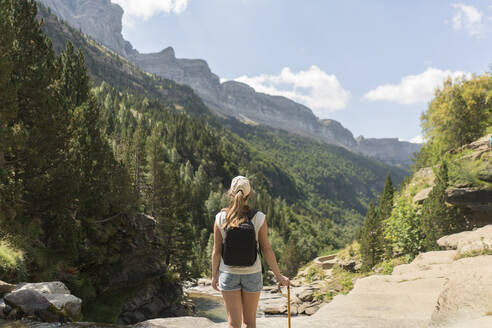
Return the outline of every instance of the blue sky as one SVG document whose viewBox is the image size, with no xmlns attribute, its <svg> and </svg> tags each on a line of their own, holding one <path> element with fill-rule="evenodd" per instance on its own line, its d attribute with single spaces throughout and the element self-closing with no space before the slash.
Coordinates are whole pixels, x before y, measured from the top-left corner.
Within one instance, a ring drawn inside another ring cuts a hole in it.
<svg viewBox="0 0 492 328">
<path fill-rule="evenodd" d="M 287 96 L 312 108 L 317 117 L 337 119 L 356 136 L 375 137 L 396 137 L 407 140 L 421 135 L 419 115 L 426 109 L 434 88 L 442 83 L 445 76 L 480 74 L 486 71 L 492 62 L 492 44 L 489 39 L 492 29 L 492 1 L 445 1 L 437 0 L 387 1 L 351 0 L 339 1 L 317 0 L 113 0 L 125 9 L 123 35 L 141 52 L 157 52 L 168 46 L 173 46 L 178 58 L 200 58 L 206 60 L 214 73 L 226 80 L 235 79 L 246 82 L 259 91 Z"/>
</svg>

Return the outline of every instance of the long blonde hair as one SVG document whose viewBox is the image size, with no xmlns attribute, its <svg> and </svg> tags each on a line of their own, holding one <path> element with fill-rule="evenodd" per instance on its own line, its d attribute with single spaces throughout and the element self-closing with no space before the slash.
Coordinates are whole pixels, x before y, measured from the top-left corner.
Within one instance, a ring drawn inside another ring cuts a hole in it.
<svg viewBox="0 0 492 328">
<path fill-rule="evenodd" d="M 229 190 L 228 193 L 230 200 L 229 206 L 227 208 L 223 208 L 222 211 L 226 211 L 226 220 L 222 227 L 223 229 L 227 227 L 238 227 L 242 223 L 248 221 L 248 214 L 251 208 L 247 205 L 247 201 L 252 193 L 251 191 L 247 196 L 244 196 L 243 191 L 239 190 L 233 195 L 231 190 Z"/>
</svg>

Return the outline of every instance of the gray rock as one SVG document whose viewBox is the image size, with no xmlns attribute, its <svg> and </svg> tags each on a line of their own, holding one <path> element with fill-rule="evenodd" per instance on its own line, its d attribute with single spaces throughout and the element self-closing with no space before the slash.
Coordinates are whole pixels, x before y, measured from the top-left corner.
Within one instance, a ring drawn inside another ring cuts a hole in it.
<svg viewBox="0 0 492 328">
<path fill-rule="evenodd" d="M 305 314 L 310 315 L 312 315 L 319 309 L 320 305 L 321 304 L 313 304 L 315 305 L 311 305 L 304 310 Z"/>
<path fill-rule="evenodd" d="M 79 298 L 69 294 L 47 294 L 43 296 L 59 310 L 59 311 L 72 320 L 76 321 L 81 318 L 81 312 L 82 300 Z"/>
<path fill-rule="evenodd" d="M 122 32 L 122 23 L 123 9 L 118 5 L 113 3 L 109 0 L 79 0 L 75 1 L 53 0 L 40 0 L 41 3 L 51 8 L 52 12 L 75 27 L 79 29 L 115 52 L 122 55 L 127 55 L 135 52 L 130 43 L 123 39 Z"/>
<path fill-rule="evenodd" d="M 12 291 L 16 288 L 16 285 L 10 284 L 0 280 L 0 297 L 7 293 L 11 292 Z"/>
<path fill-rule="evenodd" d="M 419 191 L 413 198 L 413 203 L 423 203 L 424 200 L 427 199 L 428 196 L 433 187 L 429 187 Z"/>
<path fill-rule="evenodd" d="M 296 296 L 303 302 L 308 302 L 312 300 L 314 291 L 313 289 L 304 287 L 300 287 L 300 290 L 298 290 L 295 292 L 295 296 Z"/>
<path fill-rule="evenodd" d="M 440 247 L 446 249 L 450 249 L 457 250 L 457 254 L 462 254 L 479 253 L 485 251 L 492 251 L 492 225 L 488 225 L 481 228 L 471 231 L 466 231 L 442 237 L 437 242 Z"/>
<path fill-rule="evenodd" d="M 337 264 L 341 266 L 344 270 L 349 271 L 355 273 L 355 272 L 359 272 L 362 266 L 362 260 L 360 259 L 352 259 L 354 258 L 347 259 L 343 259 L 337 258 Z"/>
<path fill-rule="evenodd" d="M 11 320 L 17 320 L 21 318 L 21 312 L 18 308 L 14 308 L 9 311 L 6 317 L 6 319 Z"/>
<path fill-rule="evenodd" d="M 8 313 L 7 312 L 7 306 L 3 299 L 0 299 L 0 319 L 6 319 Z"/>
<path fill-rule="evenodd" d="M 199 278 L 197 282 L 197 285 L 200 286 L 207 286 L 211 285 L 211 279 L 207 278 Z"/>
<path fill-rule="evenodd" d="M 22 283 L 18 284 L 16 290 L 33 290 L 37 291 L 42 294 L 70 294 L 70 291 L 63 282 L 57 281 L 50 282 L 28 283 Z"/>
<path fill-rule="evenodd" d="M 4 299 L 5 303 L 9 305 L 14 308 L 20 308 L 22 312 L 28 315 L 38 315 L 43 312 L 47 311 L 52 306 L 50 302 L 44 297 L 44 295 L 37 291 L 32 289 L 25 289 L 23 290 L 17 290 L 5 295 Z"/>
</svg>

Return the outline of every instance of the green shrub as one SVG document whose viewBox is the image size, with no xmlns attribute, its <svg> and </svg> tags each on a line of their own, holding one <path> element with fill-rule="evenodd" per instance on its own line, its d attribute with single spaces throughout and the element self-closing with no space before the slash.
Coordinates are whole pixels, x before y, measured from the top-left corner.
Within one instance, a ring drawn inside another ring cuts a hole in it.
<svg viewBox="0 0 492 328">
<path fill-rule="evenodd" d="M 8 242 L 4 240 L 0 240 L 0 280 L 5 280 L 11 282 L 18 281 L 21 277 L 25 276 L 24 253 L 20 250 L 15 248 Z"/>
<path fill-rule="evenodd" d="M 396 201 L 390 217 L 384 222 L 385 230 L 385 239 L 389 242 L 392 254 L 409 254 L 412 256 L 416 256 L 423 248 L 423 243 L 424 237 L 421 228 L 422 220 L 419 212 L 418 211 L 418 205 L 413 204 L 411 197 L 399 196 Z"/>
</svg>

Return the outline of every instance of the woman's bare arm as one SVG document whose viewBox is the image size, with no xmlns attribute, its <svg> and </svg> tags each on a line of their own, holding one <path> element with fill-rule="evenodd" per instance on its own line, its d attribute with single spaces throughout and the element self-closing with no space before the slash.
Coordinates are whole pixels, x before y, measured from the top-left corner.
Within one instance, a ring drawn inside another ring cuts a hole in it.
<svg viewBox="0 0 492 328">
<path fill-rule="evenodd" d="M 278 282 L 283 285 L 287 285 L 290 283 L 288 278 L 281 274 L 277 263 L 276 258 L 270 243 L 268 239 L 268 231 L 266 219 L 264 223 L 261 227 L 258 234 L 259 243 L 262 251 L 263 256 L 268 264 L 272 270 Z"/>
<path fill-rule="evenodd" d="M 222 250 L 222 236 L 220 231 L 218 227 L 214 221 L 214 243 L 212 257 L 212 287 L 218 291 L 219 291 L 218 286 L 218 281 L 219 267 L 221 258 Z"/>
</svg>

